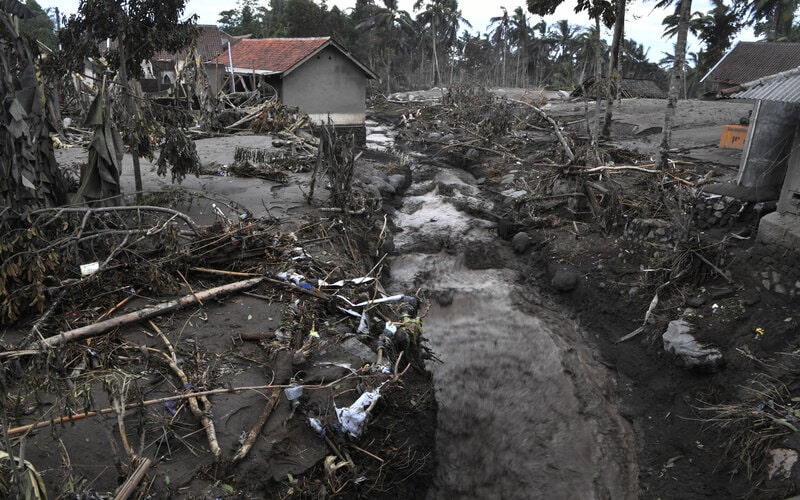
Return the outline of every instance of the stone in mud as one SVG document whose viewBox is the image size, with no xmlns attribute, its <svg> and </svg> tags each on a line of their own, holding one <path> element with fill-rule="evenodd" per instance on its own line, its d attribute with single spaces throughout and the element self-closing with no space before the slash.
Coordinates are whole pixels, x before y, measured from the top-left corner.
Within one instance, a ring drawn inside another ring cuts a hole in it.
<svg viewBox="0 0 800 500">
<path fill-rule="evenodd" d="M 678 364 L 683 367 L 694 370 L 709 373 L 714 373 L 720 370 L 724 364 L 723 355 L 719 349 L 706 346 L 698 342 L 696 338 L 691 333 L 693 329 L 691 324 L 684 320 L 674 320 L 669 323 L 667 329 L 662 335 L 663 346 L 666 351 L 674 355 Z"/>
<path fill-rule="evenodd" d="M 686 299 L 686 304 L 691 307 L 696 308 L 700 307 L 704 305 L 706 301 L 705 297 L 699 295 L 697 296 Z"/>
<path fill-rule="evenodd" d="M 713 300 L 720 300 L 734 296 L 737 292 L 731 287 L 724 287 L 722 288 L 713 289 L 709 291 L 710 298 Z"/>
<path fill-rule="evenodd" d="M 512 237 L 511 246 L 515 253 L 520 254 L 524 253 L 531 247 L 532 241 L 531 237 L 525 232 L 519 232 Z"/>
<path fill-rule="evenodd" d="M 377 360 L 377 354 L 360 341 L 355 337 L 350 337 L 338 345 L 346 352 L 360 359 L 366 363 L 375 363 Z"/>
<path fill-rule="evenodd" d="M 445 307 L 452 305 L 454 299 L 454 295 L 452 290 L 442 290 L 435 294 L 435 299 L 440 306 Z"/>
<path fill-rule="evenodd" d="M 520 231 L 521 226 L 506 219 L 502 219 L 497 222 L 497 230 L 498 236 L 504 240 L 510 240 L 514 235 Z"/>
<path fill-rule="evenodd" d="M 387 234 L 382 243 L 380 250 L 383 253 L 392 254 L 396 248 L 394 238 L 392 234 Z"/>
<path fill-rule="evenodd" d="M 406 175 L 398 174 L 394 174 L 389 176 L 388 177 L 388 182 L 392 187 L 396 193 L 401 193 L 407 189 L 410 184 L 409 180 Z"/>
<path fill-rule="evenodd" d="M 566 268 L 558 268 L 552 273 L 551 286 L 557 291 L 563 293 L 569 292 L 573 290 L 577 287 L 579 279 L 578 273 L 574 270 Z"/>
</svg>

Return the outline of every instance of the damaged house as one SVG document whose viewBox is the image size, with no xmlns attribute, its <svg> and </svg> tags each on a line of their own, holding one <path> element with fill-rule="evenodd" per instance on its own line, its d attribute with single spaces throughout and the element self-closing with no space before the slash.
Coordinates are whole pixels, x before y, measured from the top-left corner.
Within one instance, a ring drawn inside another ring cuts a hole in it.
<svg viewBox="0 0 800 500">
<path fill-rule="evenodd" d="M 233 77 L 227 84 L 237 91 L 251 91 L 268 85 L 274 88 L 280 101 L 285 105 L 297 107 L 304 112 L 316 123 L 357 128 L 363 134 L 366 110 L 366 88 L 368 79 L 378 79 L 376 74 L 331 37 L 291 38 L 246 39 L 232 46 L 230 50 L 217 56 L 215 61 L 220 71 L 225 71 Z"/>
<path fill-rule="evenodd" d="M 792 86 L 795 81 L 792 77 L 800 66 L 800 43 L 750 42 L 739 42 L 704 76 L 701 82 L 717 83 L 720 98 L 732 97 L 751 100 L 755 103 L 746 128 L 739 169 L 735 186 L 721 187 L 717 194 L 734 196 L 741 199 L 757 202 L 778 199 L 787 171 L 787 161 L 791 153 L 798 121 L 798 100 L 792 101 L 795 90 Z M 707 190 L 714 193 L 713 188 Z"/>
<path fill-rule="evenodd" d="M 736 99 L 756 99 L 757 103 L 748 137 L 752 148 L 759 156 L 750 158 L 743 156 L 738 179 L 739 183 L 780 193 L 778 198 L 777 211 L 764 216 L 759 222 L 759 239 L 767 243 L 793 249 L 800 249 L 800 64 L 796 68 L 745 83 L 730 89 L 729 96 Z"/>
</svg>

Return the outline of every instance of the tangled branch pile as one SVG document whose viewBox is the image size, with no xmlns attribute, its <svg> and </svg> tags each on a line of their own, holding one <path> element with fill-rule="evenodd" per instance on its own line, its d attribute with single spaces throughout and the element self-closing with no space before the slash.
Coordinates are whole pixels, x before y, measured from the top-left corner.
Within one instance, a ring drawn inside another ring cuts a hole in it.
<svg viewBox="0 0 800 500">
<path fill-rule="evenodd" d="M 4 378 L 0 394 L 7 412 L 1 426 L 15 444 L 27 442 L 33 450 L 58 444 L 61 456 L 26 454 L 32 473 L 44 466 L 59 471 L 43 478 L 48 489 L 91 495 L 85 478 L 92 478 L 94 491 L 138 491 L 142 495 L 174 496 L 185 483 L 212 476 L 228 492 L 340 497 L 372 496 L 388 490 L 414 495 L 431 469 L 431 436 L 414 425 L 436 415 L 424 361 L 432 356 L 425 345 L 419 314 L 419 297 L 386 295 L 380 283 L 381 261 L 375 261 L 383 235 L 360 220 L 314 218 L 283 233 L 273 220 L 221 219 L 213 227 L 200 229 L 183 213 L 156 206 L 42 209 L 6 220 L 3 243 L 4 322 L 17 327 L 32 320 L 32 332 L 12 330 L 4 336 L 0 349 Z M 231 332 L 229 324 L 245 298 L 250 301 L 249 314 L 261 318 Z M 98 475 L 90 456 L 115 467 Z M 91 445 L 74 444 L 73 433 L 91 435 Z M 89 453 L 80 446 L 95 446 L 104 434 L 108 445 Z M 250 289 L 240 300 L 224 298 Z M 362 422 L 352 427 L 346 414 Z M 185 477 L 172 486 L 167 478 Z M 272 447 L 271 442 L 289 443 L 284 447 Z"/>
</svg>

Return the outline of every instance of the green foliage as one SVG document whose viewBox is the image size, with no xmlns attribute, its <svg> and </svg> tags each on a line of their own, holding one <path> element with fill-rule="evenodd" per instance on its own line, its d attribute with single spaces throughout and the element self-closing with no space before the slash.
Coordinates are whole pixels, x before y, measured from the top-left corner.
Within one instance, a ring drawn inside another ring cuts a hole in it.
<svg viewBox="0 0 800 500">
<path fill-rule="evenodd" d="M 800 0 L 734 0 L 734 10 L 744 15 L 748 26 L 754 26 L 756 35 L 761 35 L 768 41 L 786 41 L 792 36 L 795 18 L 800 8 Z"/>
<path fill-rule="evenodd" d="M 199 176 L 199 170 L 200 162 L 194 141 L 188 138 L 181 128 L 171 126 L 166 128 L 165 138 L 157 164 L 158 174 L 162 176 L 166 175 L 168 166 L 171 167 L 172 182 L 181 182 L 189 172 Z"/>
<path fill-rule="evenodd" d="M 20 32 L 25 34 L 36 40 L 52 50 L 57 49 L 58 41 L 53 21 L 35 0 L 27 0 L 26 5 L 30 11 L 34 14 L 33 18 L 20 20 L 19 25 Z"/>
<path fill-rule="evenodd" d="M 198 34 L 194 18 L 181 20 L 187 0 L 83 0 L 79 12 L 69 17 L 65 26 L 58 35 L 63 48 L 63 64 L 72 71 L 82 71 L 86 57 L 105 57 L 112 71 L 119 71 L 124 64 L 125 73 L 131 77 L 139 77 L 142 73 L 141 62 L 152 58 L 159 51 L 176 52 L 191 44 Z M 108 40 L 115 41 L 107 52 L 104 43 Z"/>
</svg>

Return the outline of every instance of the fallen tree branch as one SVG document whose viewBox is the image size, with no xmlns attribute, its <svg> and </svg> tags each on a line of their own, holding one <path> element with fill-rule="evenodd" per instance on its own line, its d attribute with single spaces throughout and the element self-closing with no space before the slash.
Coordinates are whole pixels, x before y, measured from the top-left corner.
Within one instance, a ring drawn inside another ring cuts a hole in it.
<svg viewBox="0 0 800 500">
<path fill-rule="evenodd" d="M 574 154 L 569 146 L 569 145 L 560 130 L 560 126 L 557 122 L 538 107 L 520 100 L 512 99 L 508 100 L 521 104 L 530 108 L 538 115 L 550 123 L 554 132 L 562 146 L 566 155 L 570 161 L 574 160 Z"/>
<path fill-rule="evenodd" d="M 97 213 L 110 212 L 133 211 L 143 211 L 162 212 L 182 219 L 196 235 L 200 234 L 199 230 L 195 222 L 187 214 L 171 209 L 157 206 L 139 205 L 132 205 L 130 206 L 106 207 L 64 207 L 39 209 L 30 213 L 35 214 L 41 214 L 50 212 L 54 212 L 53 217 L 43 225 L 45 226 L 56 220 L 59 220 L 62 213 L 85 213 L 84 220 L 84 224 L 90 215 Z"/>
<path fill-rule="evenodd" d="M 138 464 L 132 475 L 128 477 L 124 483 L 119 487 L 114 498 L 116 500 L 127 500 L 134 492 L 152 465 L 152 460 L 149 458 L 141 458 L 140 456 Z"/>
<path fill-rule="evenodd" d="M 255 391 L 271 389 L 281 389 L 297 386 L 288 384 L 272 384 L 268 385 L 247 386 L 228 388 L 220 388 L 182 394 L 128 404 L 123 407 L 125 411 L 142 407 L 197 397 L 228 393 L 237 393 L 245 391 Z M 11 428 L 7 430 L 9 437 L 36 429 L 56 424 L 73 422 L 87 418 L 111 413 L 115 411 L 111 406 L 100 410 L 59 417 L 34 423 Z M 303 385 L 304 388 L 313 389 L 322 389 L 335 386 L 355 376 L 352 372 L 344 376 L 328 383 L 317 385 Z"/>
<path fill-rule="evenodd" d="M 215 426 L 213 421 L 209 416 L 211 414 L 211 404 L 205 396 L 193 396 L 188 399 L 189 406 L 192 413 L 206 431 L 207 437 L 211 451 L 215 458 L 218 459 L 223 455 L 216 436 Z M 175 350 L 172 344 L 166 336 L 156 324 L 149 320 L 149 324 L 160 337 L 166 346 L 170 354 L 168 357 L 170 367 L 179 379 L 185 388 L 192 387 L 184 371 L 179 367 L 178 360 Z M 201 409 L 197 399 L 203 402 L 203 408 Z"/>
<path fill-rule="evenodd" d="M 263 410 L 255 424 L 248 434 L 245 440 L 239 449 L 233 457 L 231 462 L 235 463 L 245 458 L 255 442 L 261 430 L 279 402 L 281 390 L 276 388 L 272 390 L 271 398 L 265 405 Z"/>
<path fill-rule="evenodd" d="M 43 350 L 49 347 L 54 347 L 64 345 L 70 342 L 100 335 L 117 327 L 151 318 L 168 312 L 182 308 L 199 300 L 206 300 L 227 293 L 232 293 L 251 288 L 262 282 L 266 278 L 252 278 L 252 279 L 236 282 L 185 296 L 177 299 L 113 318 L 58 334 L 41 340 L 35 343 L 36 347 Z M 0 359 L 14 355 L 14 351 L 0 353 Z"/>
</svg>

